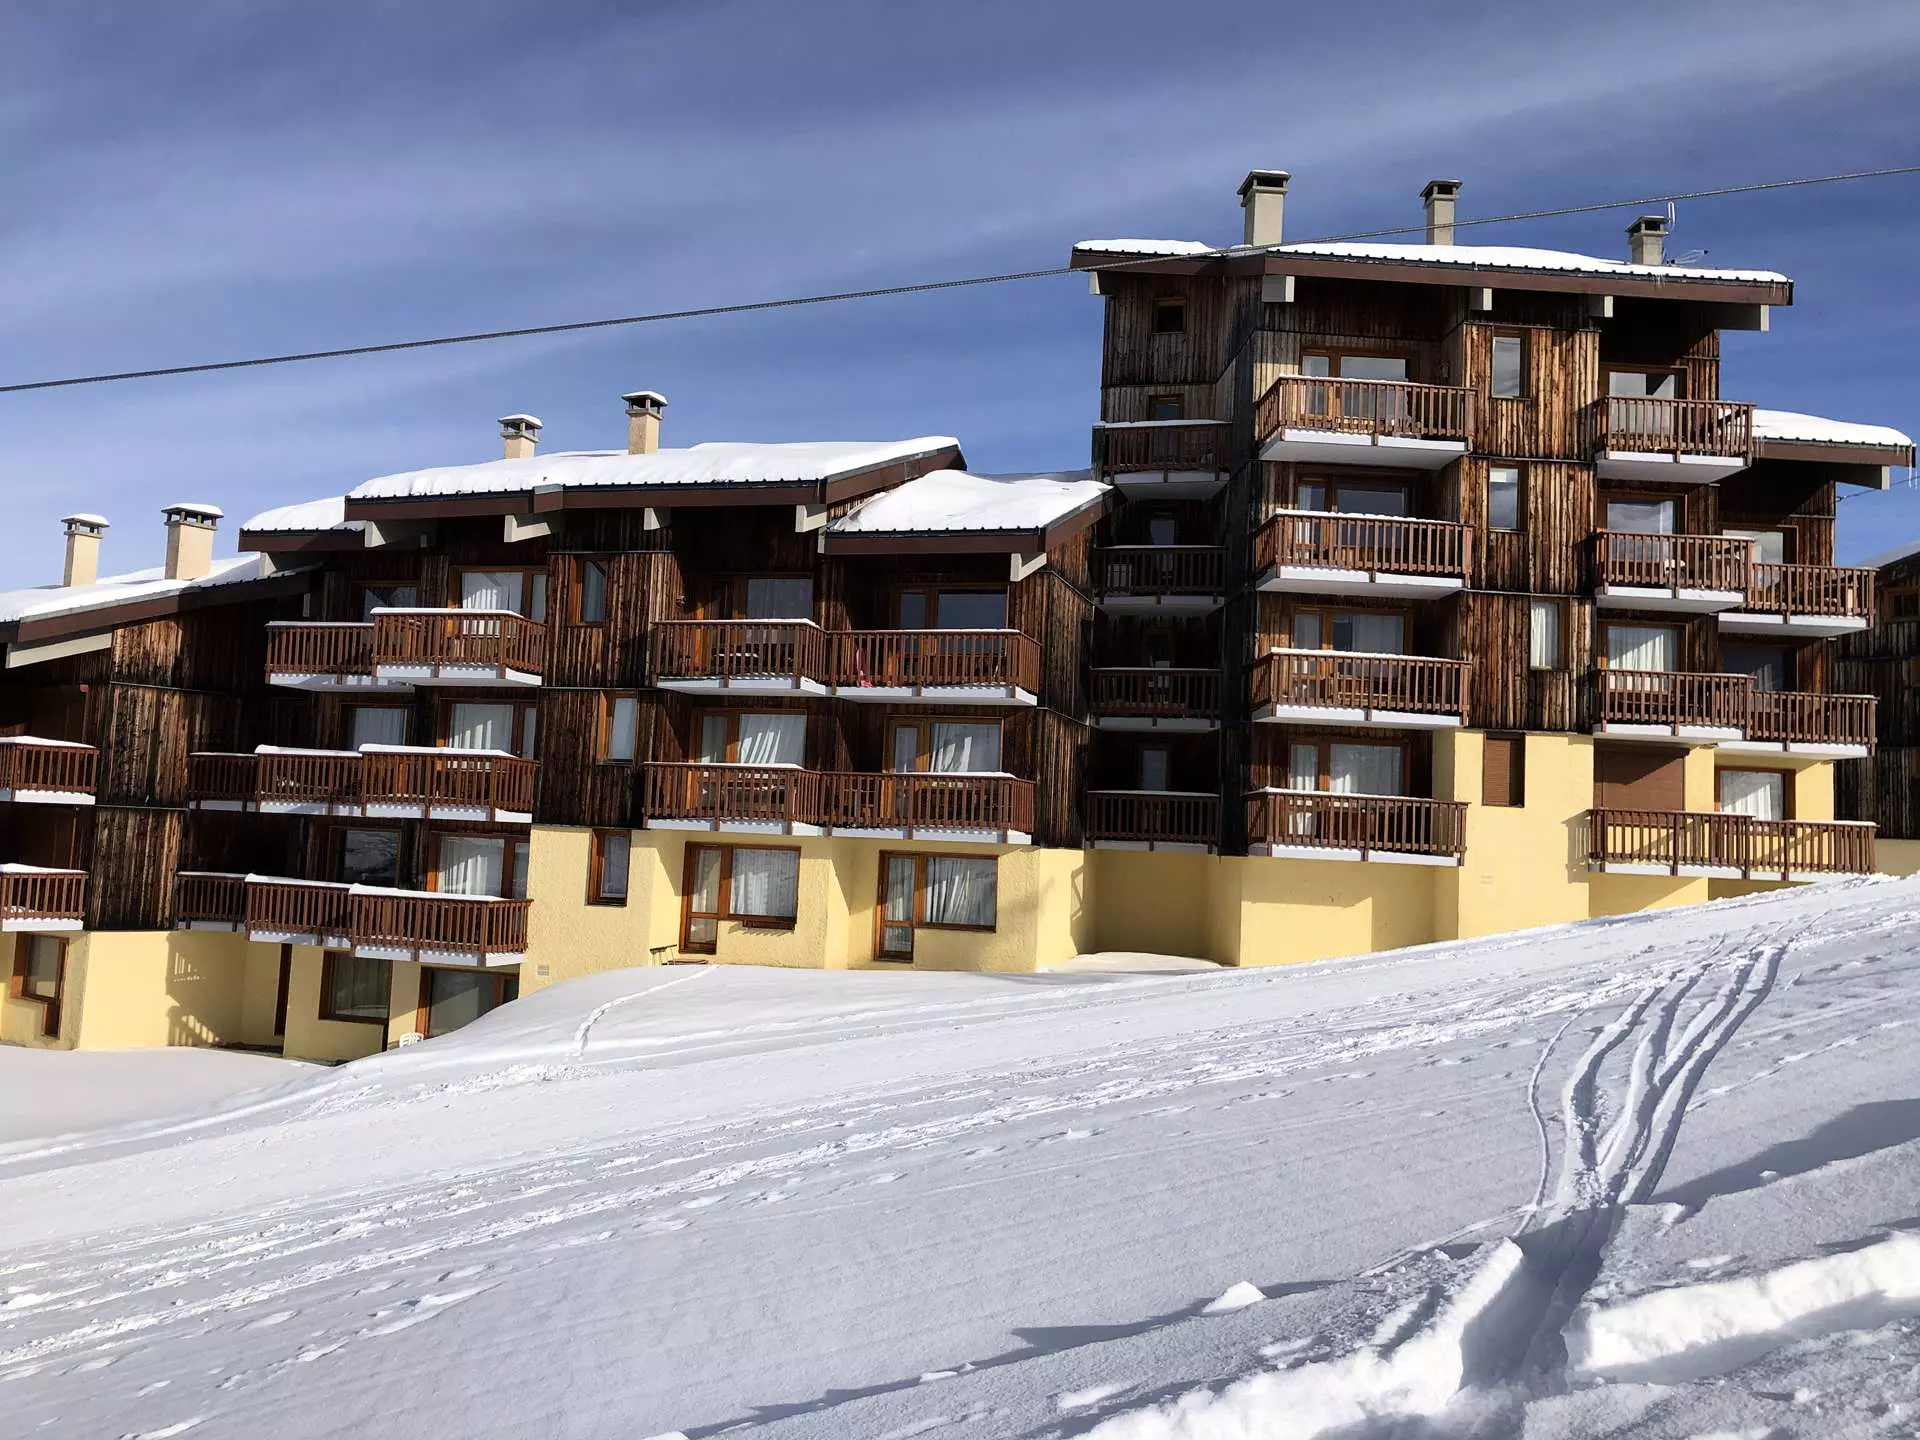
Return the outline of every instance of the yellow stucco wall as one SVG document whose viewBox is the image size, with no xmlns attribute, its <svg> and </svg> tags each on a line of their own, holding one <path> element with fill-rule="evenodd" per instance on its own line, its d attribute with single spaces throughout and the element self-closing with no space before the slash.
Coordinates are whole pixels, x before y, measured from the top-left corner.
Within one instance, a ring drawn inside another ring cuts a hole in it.
<svg viewBox="0 0 1920 1440">
<path fill-rule="evenodd" d="M 1586 918 L 1591 914 L 1584 814 L 1592 806 L 1594 749 L 1589 737 L 1533 734 L 1526 736 L 1521 807 L 1483 806 L 1483 733 L 1446 731 L 1434 737 L 1435 798 L 1466 801 L 1466 857 L 1462 868 L 1435 872 L 1435 939 L 1465 938 Z"/>
<path fill-rule="evenodd" d="M 1095 904 L 1090 948 L 1103 951 L 1120 950 L 1211 958 L 1211 902 L 1212 872 L 1220 863 L 1215 856 L 1178 852 L 1158 853 L 1100 850 L 1088 854 L 1088 873 L 1094 877 Z"/>
<path fill-rule="evenodd" d="M 1877 872 L 1897 876 L 1908 876 L 1920 874 L 1920 841 L 1877 839 L 1875 845 L 1875 864 Z"/>
<path fill-rule="evenodd" d="M 317 947 L 294 946 L 288 998 L 284 1054 L 297 1058 L 320 1061 L 345 1061 L 375 1054 L 387 1047 L 389 1030 L 395 1030 L 395 1023 L 320 1020 L 320 992 L 324 952 Z M 394 964 L 394 991 L 399 991 L 404 971 L 412 981 L 399 1007 L 406 1013 L 399 1026 L 406 1031 L 412 1028 L 412 1002 L 417 992 L 417 966 Z"/>
<path fill-rule="evenodd" d="M 1452 868 L 1375 862 L 1312 861 L 1258 857 L 1225 857 L 1220 860 L 1210 898 L 1219 913 L 1211 932 L 1222 953 L 1206 957 L 1245 966 L 1280 964 L 1344 956 L 1420 943 L 1433 939 L 1435 876 L 1453 874 Z"/>
</svg>

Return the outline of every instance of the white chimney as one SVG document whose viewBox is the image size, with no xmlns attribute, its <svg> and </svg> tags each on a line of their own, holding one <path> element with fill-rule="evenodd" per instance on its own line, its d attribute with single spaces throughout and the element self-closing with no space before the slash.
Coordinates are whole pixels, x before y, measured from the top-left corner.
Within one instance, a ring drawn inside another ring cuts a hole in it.
<svg viewBox="0 0 1920 1440">
<path fill-rule="evenodd" d="M 539 418 L 524 414 L 514 414 L 499 418 L 504 447 L 504 458 L 511 460 L 530 458 L 535 452 L 542 423 Z"/>
<path fill-rule="evenodd" d="M 1451 246 L 1454 242 L 1455 211 L 1458 193 L 1462 182 L 1457 180 L 1435 179 L 1429 181 L 1421 193 L 1426 215 L 1426 244 Z"/>
<path fill-rule="evenodd" d="M 200 503 L 180 502 L 163 507 L 167 536 L 164 575 L 169 580 L 193 580 L 208 575 L 212 565 L 214 532 L 224 512 L 216 506 Z"/>
<path fill-rule="evenodd" d="M 76 513 L 63 518 L 66 539 L 62 586 L 68 587 L 90 585 L 97 581 L 99 554 L 103 532 L 108 526 L 108 520 L 96 514 Z"/>
<path fill-rule="evenodd" d="M 1630 259 L 1635 265 L 1658 266 L 1664 263 L 1664 242 L 1667 232 L 1666 217 L 1656 215 L 1638 217 L 1627 229 L 1630 245 Z"/>
<path fill-rule="evenodd" d="M 1284 201 L 1290 178 L 1289 172 L 1278 170 L 1253 170 L 1248 172 L 1238 191 L 1243 210 L 1243 244 L 1250 246 L 1278 246 L 1282 240 Z"/>
<path fill-rule="evenodd" d="M 643 390 L 626 394 L 621 397 L 625 403 L 629 422 L 628 432 L 629 454 L 654 454 L 659 448 L 660 430 L 667 402 L 665 397 L 657 392 Z"/>
</svg>

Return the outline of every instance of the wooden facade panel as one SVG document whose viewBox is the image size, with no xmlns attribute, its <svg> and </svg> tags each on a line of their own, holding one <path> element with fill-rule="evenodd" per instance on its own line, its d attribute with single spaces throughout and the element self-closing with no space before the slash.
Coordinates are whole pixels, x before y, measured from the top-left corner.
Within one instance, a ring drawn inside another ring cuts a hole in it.
<svg viewBox="0 0 1920 1440">
<path fill-rule="evenodd" d="M 1595 483 L 1589 465 L 1535 460 L 1517 466 L 1521 473 L 1520 529 L 1495 531 L 1488 523 L 1489 471 L 1503 462 L 1472 455 L 1456 463 L 1461 521 L 1471 527 L 1470 583 L 1481 589 L 1565 596 L 1585 592 L 1591 588 L 1591 552 L 1595 510 Z"/>
<path fill-rule="evenodd" d="M 1702 400 L 1722 399 L 1719 386 L 1720 340 L 1714 308 L 1700 303 L 1624 297 L 1615 299 L 1614 315 L 1601 329 L 1600 362 L 1605 365 L 1676 369 L 1684 373 L 1683 398 Z"/>
<path fill-rule="evenodd" d="M 1549 459 L 1584 462 L 1591 458 L 1590 404 L 1599 396 L 1599 335 L 1588 328 L 1551 328 L 1546 325 L 1496 321 L 1464 323 L 1460 331 L 1462 378 L 1453 382 L 1473 389 L 1476 411 L 1475 451 L 1486 455 L 1518 459 Z M 1517 397 L 1492 396 L 1493 340 L 1503 334 L 1522 338 L 1523 395 Z"/>
<path fill-rule="evenodd" d="M 1198 282 L 1188 278 L 1109 272 L 1102 276 L 1105 316 L 1101 387 L 1172 385 L 1211 386 L 1225 364 L 1244 293 L 1250 288 L 1250 281 Z M 1183 327 L 1176 333 L 1156 332 L 1157 300 L 1184 301 Z"/>
<path fill-rule="evenodd" d="M 1592 729 L 1590 671 L 1593 663 L 1594 609 L 1590 600 L 1570 598 L 1558 601 L 1562 612 L 1561 665 L 1554 669 L 1534 669 L 1531 664 L 1531 596 L 1475 592 L 1460 597 L 1460 657 L 1473 662 L 1472 682 L 1468 688 L 1468 723 L 1476 729 L 1586 731 Z"/>
<path fill-rule="evenodd" d="M 90 817 L 90 841 L 87 928 L 102 930 L 142 930 L 168 928 L 172 922 L 173 877 L 179 868 L 186 817 L 184 810 L 96 805 Z"/>
</svg>

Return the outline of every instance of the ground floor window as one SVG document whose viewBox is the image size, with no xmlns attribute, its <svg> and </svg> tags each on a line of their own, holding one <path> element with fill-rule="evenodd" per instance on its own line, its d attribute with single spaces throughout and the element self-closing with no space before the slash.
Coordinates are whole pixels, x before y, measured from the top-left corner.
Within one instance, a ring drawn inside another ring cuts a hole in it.
<svg viewBox="0 0 1920 1440">
<path fill-rule="evenodd" d="M 915 931 L 924 927 L 992 931 L 997 925 L 997 859 L 990 857 L 882 853 L 880 860 L 879 930 L 877 953 L 881 959 L 912 961 Z"/>
<path fill-rule="evenodd" d="M 321 986 L 320 1019 L 383 1024 L 388 1020 L 390 997 L 390 967 L 388 961 L 362 957 L 346 952 L 327 951 L 323 956 Z"/>
<path fill-rule="evenodd" d="M 16 946 L 13 992 L 15 997 L 36 1002 L 42 1006 L 42 1035 L 56 1037 L 60 1032 L 66 953 L 66 941 L 58 936 L 30 934 L 21 936 Z"/>
<path fill-rule="evenodd" d="M 589 903 L 623 906 L 627 901 L 630 854 L 630 832 L 622 830 L 594 830 L 592 834 L 590 858 L 590 878 Z"/>
<path fill-rule="evenodd" d="M 1720 811 L 1762 820 L 1782 820 L 1789 817 L 1790 804 L 1787 775 L 1780 772 L 1722 768 L 1717 771 L 1717 804 Z"/>
<path fill-rule="evenodd" d="M 687 849 L 681 949 L 690 953 L 714 953 L 721 918 L 764 928 L 791 928 L 797 918 L 800 851 L 796 849 L 741 846 L 690 845 Z"/>
<path fill-rule="evenodd" d="M 429 1038 L 457 1030 L 518 996 L 518 976 L 475 970 L 434 968 L 422 969 L 418 1029 Z"/>
</svg>

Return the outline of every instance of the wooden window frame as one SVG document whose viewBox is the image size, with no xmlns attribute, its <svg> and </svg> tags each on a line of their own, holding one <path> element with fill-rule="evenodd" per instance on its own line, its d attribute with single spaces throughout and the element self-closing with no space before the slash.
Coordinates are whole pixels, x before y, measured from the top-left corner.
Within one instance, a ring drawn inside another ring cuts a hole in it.
<svg viewBox="0 0 1920 1440">
<path fill-rule="evenodd" d="M 717 954 L 720 922 L 730 922 L 749 929 L 792 932 L 797 926 L 800 896 L 796 885 L 794 914 L 790 916 L 746 915 L 734 913 L 732 886 L 734 853 L 743 850 L 789 853 L 796 857 L 796 865 L 804 858 L 801 847 L 790 846 L 715 844 L 701 842 L 687 845 L 683 862 L 679 947 L 684 953 Z M 721 857 L 716 911 L 692 911 L 696 854 L 705 850 L 719 851 Z M 713 947 L 699 947 L 688 944 L 688 923 L 695 918 L 711 918 L 717 923 Z"/>
<path fill-rule="evenodd" d="M 406 744 L 414 729 L 414 708 L 411 704 L 366 702 L 351 700 L 341 707 L 341 741 L 344 746 L 351 746 L 353 742 L 353 716 L 357 711 L 370 710 L 400 711 L 404 717 L 402 744 Z"/>
<path fill-rule="evenodd" d="M 1882 619 L 1920 619 L 1920 585 L 1903 585 L 1885 588 L 1880 594 Z"/>
<path fill-rule="evenodd" d="M 601 690 L 594 747 L 595 763 L 602 765 L 635 765 L 641 760 L 640 695 L 638 691 L 624 690 Z M 626 757 L 616 757 L 608 754 L 612 739 L 616 702 L 623 699 L 632 699 L 635 711 L 633 754 Z"/>
<path fill-rule="evenodd" d="M 1331 748 L 1335 743 L 1385 749 L 1396 749 L 1401 752 L 1400 771 L 1403 784 L 1411 784 L 1412 745 L 1411 740 L 1352 736 L 1332 736 L 1283 732 L 1282 741 L 1285 752 L 1282 762 L 1286 778 L 1292 782 L 1292 750 L 1295 745 L 1315 745 L 1318 749 L 1315 793 L 1331 793 Z M 1405 793 L 1399 798 L 1420 798 Z"/>
<path fill-rule="evenodd" d="M 514 898 L 517 888 L 523 896 L 526 892 L 524 885 L 515 885 L 521 878 L 516 857 L 516 846 L 527 846 L 528 869 L 531 861 L 530 833 L 524 830 L 517 832 L 508 830 L 475 828 L 455 831 L 433 831 L 429 833 L 427 872 L 425 878 L 426 890 L 440 894 L 441 852 L 443 842 L 448 839 L 499 840 L 504 842 L 501 884 L 504 895 L 497 898 Z"/>
<path fill-rule="evenodd" d="M 884 728 L 885 774 L 917 774 L 940 773 L 959 775 L 970 773 L 1001 773 L 997 772 L 931 772 L 930 767 L 932 750 L 931 737 L 933 727 L 938 724 L 996 725 L 1000 731 L 999 749 L 1003 767 L 1006 759 L 1007 743 L 1006 717 L 989 712 L 985 714 L 923 714 L 893 712 L 886 715 Z M 902 728 L 916 729 L 916 768 L 910 772 L 892 769 L 895 753 L 894 736 Z"/>
<path fill-rule="evenodd" d="M 1344 378 L 1340 372 L 1340 361 L 1345 358 L 1390 358 L 1404 361 L 1408 372 L 1406 381 L 1385 383 L 1415 383 L 1413 373 L 1418 356 L 1413 350 L 1400 347 L 1330 347 L 1323 345 L 1301 347 L 1300 354 L 1302 366 L 1299 378 Z M 1325 357 L 1329 363 L 1329 375 L 1325 377 L 1306 376 L 1304 362 L 1309 357 Z"/>
<path fill-rule="evenodd" d="M 43 1038 L 57 1038 L 60 1033 L 64 1009 L 69 956 L 70 950 L 65 936 L 20 932 L 16 939 L 13 972 L 10 989 L 11 998 L 43 1007 L 40 1031 Z M 27 989 L 34 941 L 51 939 L 59 946 L 59 956 L 53 993 L 50 997 L 33 993 Z"/>
<path fill-rule="evenodd" d="M 1646 375 L 1674 375 L 1676 379 L 1674 400 L 1684 400 L 1692 398 L 1688 393 L 1689 374 L 1685 365 L 1658 365 L 1608 362 L 1603 360 L 1600 367 L 1601 398 L 1653 398 L 1649 397 L 1617 397 L 1612 395 L 1610 377 L 1613 373 L 1632 373 Z"/>
<path fill-rule="evenodd" d="M 576 556 L 572 562 L 573 580 L 570 608 L 571 623 L 586 626 L 603 626 L 609 623 L 611 584 L 611 557 Z M 590 569 L 598 569 L 601 579 L 601 616 L 589 619 L 584 613 L 587 590 L 587 575 Z"/>
<path fill-rule="evenodd" d="M 1490 399 L 1515 400 L 1528 400 L 1532 398 L 1527 387 L 1527 364 L 1529 357 L 1529 340 L 1527 330 L 1509 329 L 1496 329 L 1488 338 L 1488 394 Z M 1514 341 L 1519 347 L 1519 366 L 1518 389 L 1510 394 L 1502 394 L 1494 389 L 1495 365 L 1495 348 L 1501 341 Z"/>
<path fill-rule="evenodd" d="M 1286 612 L 1288 649 L 1313 649 L 1332 654 L 1350 653 L 1368 654 L 1377 652 L 1344 652 L 1335 650 L 1330 644 L 1334 617 L 1340 613 L 1388 616 L 1399 616 L 1403 625 L 1403 636 L 1407 644 L 1412 644 L 1414 631 L 1414 606 L 1410 604 L 1372 605 L 1330 605 L 1319 603 L 1290 606 Z M 1302 614 L 1313 614 L 1319 617 L 1322 643 L 1317 647 L 1305 647 L 1295 643 L 1295 617 Z M 1411 657 L 1411 651 L 1401 653 Z"/>
<path fill-rule="evenodd" d="M 697 764 L 739 764 L 740 719 L 750 715 L 785 715 L 798 714 L 811 718 L 811 711 L 802 707 L 761 707 L 757 705 L 736 706 L 704 706 L 691 712 L 687 751 L 689 757 L 697 750 L 706 719 L 717 717 L 723 719 L 727 726 L 727 737 L 724 751 L 726 758 L 722 761 L 692 760 Z M 803 735 L 803 755 L 811 748 Z M 799 768 L 807 768 L 804 760 Z"/>
<path fill-rule="evenodd" d="M 727 614 L 725 618 L 735 621 L 750 622 L 747 612 L 750 582 L 765 580 L 806 580 L 810 587 L 810 608 L 817 616 L 820 599 L 820 576 L 814 569 L 801 570 L 759 571 L 730 575 L 719 583 Z M 817 623 L 813 614 L 806 617 L 795 617 L 755 621 L 749 623 L 774 624 Z"/>
<path fill-rule="evenodd" d="M 548 581 L 548 567 L 544 565 L 533 566 L 508 564 L 491 565 L 472 564 L 454 567 L 452 575 L 452 599 L 454 608 L 459 608 L 463 578 L 467 573 L 488 574 L 517 573 L 522 576 L 522 603 L 525 608 L 515 612 L 532 623 L 544 624 L 551 619 L 551 585 Z M 530 614 L 535 590 L 534 579 L 537 575 L 544 584 L 542 616 L 538 621 Z"/>
<path fill-rule="evenodd" d="M 1610 669 L 1610 633 L 1613 628 L 1632 628 L 1648 630 L 1665 630 L 1674 633 L 1674 654 L 1677 662 L 1681 657 L 1687 625 L 1662 621 L 1618 620 L 1609 618 L 1597 620 L 1598 633 L 1594 659 L 1596 667 L 1602 670 Z M 1679 673 L 1680 667 L 1676 666 L 1675 673 Z"/>
<path fill-rule="evenodd" d="M 391 1018 L 392 998 L 391 994 L 392 978 L 391 962 L 356 956 L 350 951 L 329 949 L 323 951 L 322 956 L 318 1004 L 318 1016 L 320 1020 L 338 1023 L 386 1026 Z M 385 966 L 388 980 L 387 1013 L 378 1018 L 336 1012 L 333 1007 L 334 973 L 336 966 L 341 960 Z"/>
<path fill-rule="evenodd" d="M 430 1027 L 431 1010 L 430 977 L 434 972 L 457 973 L 468 973 L 470 967 L 421 966 L 418 976 L 414 1029 L 422 1038 L 433 1038 L 435 1032 Z M 518 998 L 518 976 L 496 971 L 482 971 L 475 972 L 494 983 L 496 999 L 484 1014 Z M 509 984 L 514 987 L 515 992 L 512 996 L 506 993 Z"/>
<path fill-rule="evenodd" d="M 1152 299 L 1152 327 L 1151 332 L 1154 336 L 1173 334 L 1187 334 L 1188 298 L 1183 295 L 1160 295 Z M 1178 320 L 1177 324 L 1170 326 L 1162 324 L 1162 316 L 1176 312 Z"/>
<path fill-rule="evenodd" d="M 1482 785 L 1481 804 L 1487 808 L 1524 808 L 1526 784 L 1526 732 L 1487 732 L 1483 742 Z M 1513 746 L 1514 761 L 1509 766 L 1508 798 L 1504 801 L 1490 800 L 1487 794 L 1484 744 L 1496 741 Z"/>
<path fill-rule="evenodd" d="M 416 579 L 407 581 L 361 581 L 356 584 L 356 593 L 359 601 L 357 618 L 363 621 L 371 619 L 372 608 L 417 608 L 421 601 L 421 586 Z M 414 597 L 413 606 L 372 606 L 369 601 L 370 592 L 378 590 L 391 590 L 405 588 L 412 590 Z"/>
<path fill-rule="evenodd" d="M 1307 485 L 1316 484 L 1322 486 L 1328 493 L 1327 505 L 1318 513 L 1339 514 L 1369 514 L 1374 512 L 1343 512 L 1338 505 L 1338 490 L 1343 486 L 1357 488 L 1398 489 L 1403 497 L 1403 518 L 1415 518 L 1416 485 L 1401 472 L 1369 471 L 1356 467 L 1352 472 L 1338 474 L 1321 470 L 1295 475 L 1290 483 L 1291 509 L 1308 509 L 1300 497 L 1301 489 Z"/>
<path fill-rule="evenodd" d="M 1522 463 L 1501 461 L 1487 464 L 1486 505 L 1487 528 L 1490 533 L 1509 534 L 1523 534 L 1528 528 L 1528 500 L 1529 482 L 1528 467 Z M 1501 470 L 1511 470 L 1515 478 L 1515 512 L 1513 525 L 1496 525 L 1493 520 L 1493 507 L 1492 502 L 1494 473 Z"/>
<path fill-rule="evenodd" d="M 532 716 L 536 748 L 539 737 L 538 701 L 509 698 L 495 698 L 470 693 L 452 697 L 438 697 L 434 715 L 435 725 L 434 746 L 449 749 L 454 709 L 459 704 L 511 706 L 513 713 L 510 744 L 511 753 L 520 758 L 535 758 L 525 754 L 528 722 Z"/>
<path fill-rule="evenodd" d="M 1146 417 L 1150 422 L 1156 419 L 1153 412 L 1156 407 L 1162 405 L 1170 405 L 1178 411 L 1177 415 L 1156 417 L 1161 423 L 1186 420 L 1186 397 L 1182 392 L 1162 391 L 1147 394 L 1145 407 Z"/>
<path fill-rule="evenodd" d="M 1713 810 L 1717 813 L 1734 813 L 1721 811 L 1719 783 L 1722 773 L 1748 773 L 1780 776 L 1782 782 L 1783 820 L 1795 819 L 1795 798 L 1794 771 L 1785 768 L 1748 764 L 1734 764 L 1714 766 L 1714 783 Z"/>
<path fill-rule="evenodd" d="M 623 908 L 628 902 L 631 886 L 632 830 L 613 828 L 594 828 L 590 834 L 587 904 Z M 623 887 L 617 895 L 603 890 L 605 846 L 609 838 L 617 835 L 624 837 L 627 843 L 627 862 L 622 880 Z"/>
<path fill-rule="evenodd" d="M 877 960 L 893 963 L 913 963 L 914 956 L 885 952 L 883 945 L 885 927 L 905 925 L 910 931 L 931 930 L 977 934 L 998 933 L 998 857 L 940 851 L 924 852 L 907 852 L 883 850 L 878 853 L 877 897 L 875 911 L 874 955 Z M 993 864 L 995 873 L 994 924 L 982 926 L 930 922 L 925 919 L 927 888 L 926 877 L 927 861 L 933 858 L 965 860 Z M 908 859 L 914 863 L 913 900 L 910 919 L 906 921 L 891 921 L 886 918 L 886 886 L 889 863 L 894 859 Z"/>
<path fill-rule="evenodd" d="M 1608 508 L 1612 501 L 1667 503 L 1673 505 L 1676 528 L 1672 533 L 1676 535 L 1685 533 L 1686 513 L 1686 495 L 1674 492 L 1627 487 L 1595 489 L 1595 530 L 1607 530 Z"/>
<path fill-rule="evenodd" d="M 892 594 L 889 611 L 898 629 L 939 630 L 939 599 L 942 594 L 988 594 L 1001 596 L 1003 600 L 1003 630 L 1011 630 L 1011 591 L 1009 586 L 974 583 L 955 584 L 912 584 L 902 586 Z M 919 627 L 906 627 L 901 618 L 903 600 L 909 593 L 924 596 L 927 624 Z"/>
<path fill-rule="evenodd" d="M 346 835 L 356 832 L 385 833 L 395 836 L 395 851 L 394 872 L 391 884 L 393 888 L 401 888 L 406 871 L 405 862 L 405 833 L 401 824 L 354 823 L 331 826 L 332 838 L 329 846 L 333 859 L 333 874 L 344 876 Z M 364 880 L 344 883 L 371 883 Z"/>
<path fill-rule="evenodd" d="M 1525 642 L 1528 650 L 1527 670 L 1531 674 L 1549 674 L 1566 672 L 1569 668 L 1569 607 L 1564 597 L 1534 595 L 1527 598 Z M 1541 664 L 1535 661 L 1532 648 L 1533 610 L 1539 605 L 1552 605 L 1555 613 L 1555 661 L 1550 664 Z"/>
</svg>

